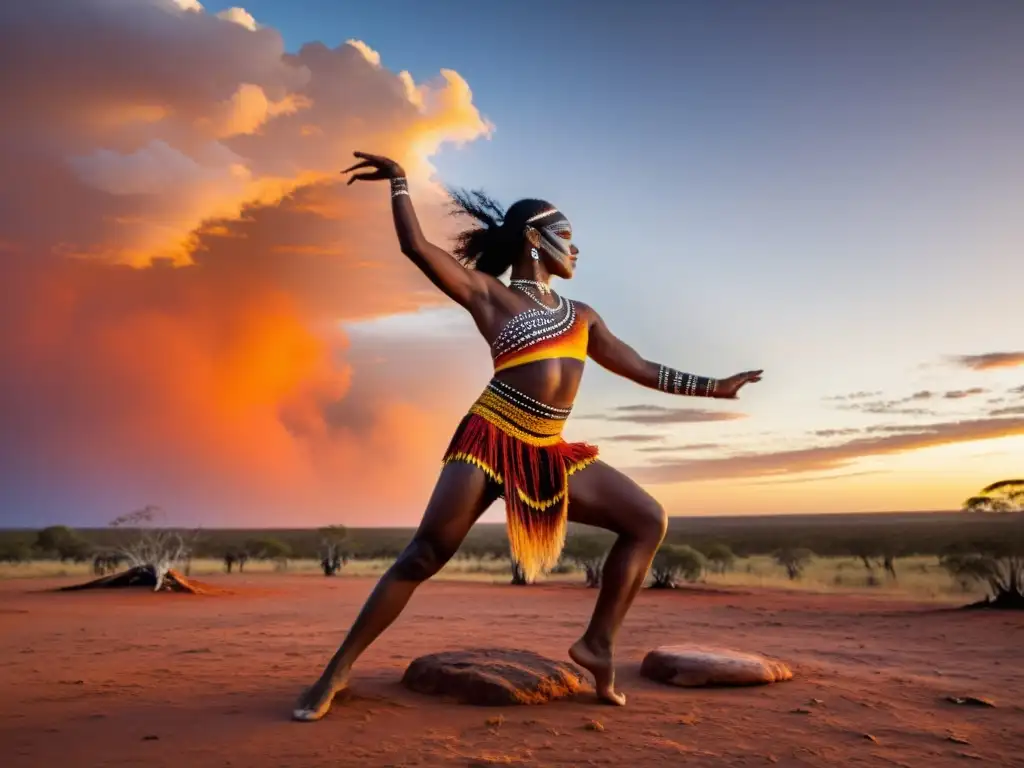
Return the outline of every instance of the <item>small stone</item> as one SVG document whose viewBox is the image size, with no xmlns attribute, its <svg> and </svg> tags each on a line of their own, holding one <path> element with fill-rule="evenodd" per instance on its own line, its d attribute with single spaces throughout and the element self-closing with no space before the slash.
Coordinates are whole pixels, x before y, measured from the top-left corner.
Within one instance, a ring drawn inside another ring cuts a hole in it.
<svg viewBox="0 0 1024 768">
<path fill-rule="evenodd" d="M 947 740 L 953 743 L 963 745 L 970 745 L 970 741 L 963 737 L 953 734 L 947 735 Z"/>
<path fill-rule="evenodd" d="M 573 696 L 585 687 L 582 671 L 568 663 L 552 660 L 528 651 L 505 649 L 467 649 L 427 655 L 414 660 L 403 675 L 402 681 L 405 686 L 419 693 L 451 697 L 465 704 L 492 706 L 544 703 Z"/>
<path fill-rule="evenodd" d="M 754 654 L 721 649 L 714 649 L 689 646 L 666 646 L 650 651 L 644 658 L 641 667 L 641 674 L 650 679 L 667 684 L 685 687 L 762 685 L 791 679 L 793 675 L 790 669 L 783 663 Z"/>
<path fill-rule="evenodd" d="M 863 738 L 873 743 L 877 744 L 879 743 L 876 737 L 875 738 L 872 734 L 866 733 L 864 735 L 863 733 Z"/>
<path fill-rule="evenodd" d="M 497 728 L 501 726 L 504 722 L 504 717 L 501 715 L 497 715 L 499 716 L 488 718 L 484 723 L 489 727 L 493 728 Z"/>
<path fill-rule="evenodd" d="M 159 740 L 159 736 L 150 734 L 151 735 L 147 735 L 143 736 L 142 740 L 145 741 L 154 741 Z"/>
<path fill-rule="evenodd" d="M 989 708 L 995 708 L 996 704 L 990 700 L 978 697 L 970 696 L 947 696 L 945 700 L 956 705 L 975 706 Z"/>
<path fill-rule="evenodd" d="M 797 714 L 806 715 L 812 713 L 807 709 L 802 707 L 798 707 L 790 711 L 793 714 Z"/>
<path fill-rule="evenodd" d="M 823 700 L 815 698 L 813 698 L 809 700 L 808 704 L 812 706 L 819 706 L 824 704 Z"/>
<path fill-rule="evenodd" d="M 604 732 L 605 728 L 602 723 L 596 720 L 590 720 L 584 726 L 586 730 L 598 732 Z"/>
</svg>

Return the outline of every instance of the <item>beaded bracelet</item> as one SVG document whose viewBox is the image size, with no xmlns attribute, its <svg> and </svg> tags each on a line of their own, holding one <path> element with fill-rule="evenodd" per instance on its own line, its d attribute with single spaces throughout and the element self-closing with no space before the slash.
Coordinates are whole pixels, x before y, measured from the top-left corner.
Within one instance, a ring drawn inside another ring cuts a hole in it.
<svg viewBox="0 0 1024 768">
<path fill-rule="evenodd" d="M 713 397 L 716 383 L 715 379 L 682 372 L 660 364 L 659 369 L 657 389 L 668 393 L 688 396 Z"/>
<path fill-rule="evenodd" d="M 402 195 L 409 195 L 407 178 L 403 177 L 399 177 L 390 179 L 391 193 L 392 198 Z"/>
</svg>

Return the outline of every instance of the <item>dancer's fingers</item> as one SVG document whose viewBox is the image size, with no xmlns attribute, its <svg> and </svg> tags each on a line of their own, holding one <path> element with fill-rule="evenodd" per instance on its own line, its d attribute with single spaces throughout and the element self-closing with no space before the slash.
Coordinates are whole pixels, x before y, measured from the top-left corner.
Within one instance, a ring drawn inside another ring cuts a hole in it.
<svg viewBox="0 0 1024 768">
<path fill-rule="evenodd" d="M 365 167 L 372 167 L 374 164 L 367 160 L 357 163 L 346 169 L 340 172 L 343 173 L 348 173 L 355 170 Z"/>
<path fill-rule="evenodd" d="M 378 180 L 384 177 L 378 172 L 367 173 L 355 174 L 348 179 L 347 186 L 358 180 Z"/>
<path fill-rule="evenodd" d="M 353 155 L 364 160 L 368 161 L 373 164 L 381 164 L 387 161 L 386 158 L 368 153 L 359 151 L 354 151 Z"/>
</svg>

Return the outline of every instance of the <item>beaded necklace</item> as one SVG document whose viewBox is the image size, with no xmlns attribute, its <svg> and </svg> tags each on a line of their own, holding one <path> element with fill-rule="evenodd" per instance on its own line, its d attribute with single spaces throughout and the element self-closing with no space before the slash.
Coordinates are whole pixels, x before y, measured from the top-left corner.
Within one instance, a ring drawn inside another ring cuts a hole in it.
<svg viewBox="0 0 1024 768">
<path fill-rule="evenodd" d="M 519 279 L 512 279 L 510 282 L 510 286 L 518 288 L 522 290 L 526 285 L 536 289 L 542 294 L 550 294 L 551 292 L 550 286 L 546 283 L 537 280 Z"/>
<path fill-rule="evenodd" d="M 553 293 L 546 285 L 535 281 L 519 280 L 512 280 L 510 285 L 524 294 L 545 310 L 552 313 L 561 311 L 563 304 L 563 298 L 559 295 L 555 294 L 558 300 L 554 307 L 548 305 L 526 288 L 526 286 L 538 286 L 542 285 L 545 287 L 539 292 L 551 294 Z"/>
</svg>

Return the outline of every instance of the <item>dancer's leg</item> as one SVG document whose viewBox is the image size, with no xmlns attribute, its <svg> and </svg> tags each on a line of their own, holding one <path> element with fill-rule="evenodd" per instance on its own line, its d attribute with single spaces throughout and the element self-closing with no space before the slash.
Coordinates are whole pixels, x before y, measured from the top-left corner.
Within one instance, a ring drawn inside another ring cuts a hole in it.
<svg viewBox="0 0 1024 768">
<path fill-rule="evenodd" d="M 586 469 L 573 475 L 569 485 L 569 517 L 571 521 L 606 529 L 616 533 L 618 537 L 608 554 L 603 568 L 601 586 L 593 615 L 585 634 L 570 649 L 570 656 L 594 675 L 598 697 L 609 703 L 623 705 L 626 697 L 615 691 L 613 653 L 615 637 L 630 606 L 643 584 L 654 556 L 665 535 L 667 523 L 665 512 L 657 501 L 626 476 L 602 462 L 597 462 Z"/>
<path fill-rule="evenodd" d="M 456 462 L 446 465 L 442 471 L 421 523 L 411 542 L 379 581 L 339 648 L 316 683 L 302 695 L 296 704 L 293 716 L 300 720 L 318 720 L 326 714 L 335 695 L 346 687 L 351 667 L 364 650 L 398 617 L 417 587 L 439 571 L 456 552 L 472 526 L 497 496 L 497 489 L 480 469 L 469 464 Z"/>
</svg>

